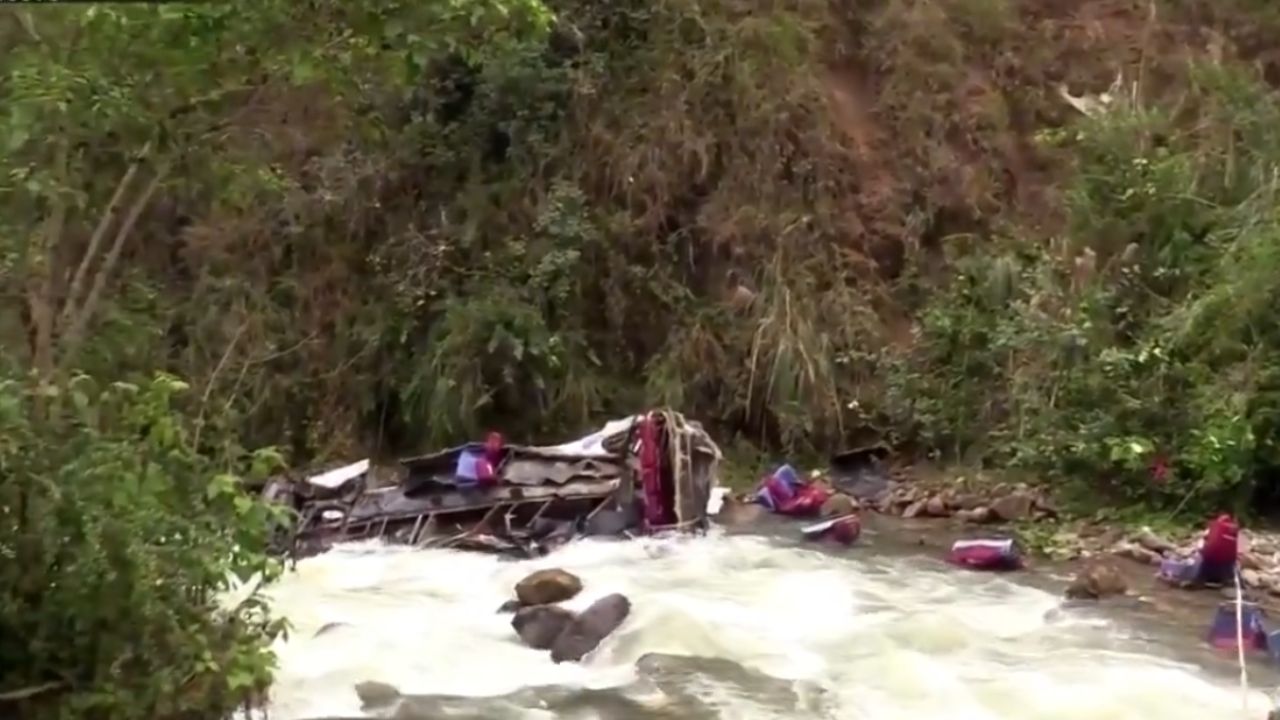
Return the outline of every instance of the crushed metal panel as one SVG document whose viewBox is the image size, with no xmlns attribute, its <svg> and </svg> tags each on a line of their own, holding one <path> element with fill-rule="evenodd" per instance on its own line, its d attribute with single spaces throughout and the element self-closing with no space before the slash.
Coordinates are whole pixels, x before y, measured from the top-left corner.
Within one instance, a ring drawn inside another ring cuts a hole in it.
<svg viewBox="0 0 1280 720">
<path fill-rule="evenodd" d="M 640 418 L 655 416 L 659 421 L 664 457 L 665 492 L 676 520 L 672 525 L 646 528 L 650 531 L 704 528 L 722 454 L 700 425 L 671 410 L 659 410 L 610 422 L 598 431 L 577 440 L 553 446 L 507 446 L 496 471 L 501 484 L 487 488 L 458 488 L 454 478 L 460 453 L 485 449 L 481 443 L 471 443 L 400 461 L 408 472 L 404 482 L 394 487 L 370 491 L 360 482 L 339 497 L 321 503 L 314 493 L 306 493 L 311 481 L 298 488 L 314 500 L 305 504 L 304 521 L 295 536 L 295 553 L 321 552 L 335 542 L 376 536 L 395 543 L 510 550 L 525 553 L 547 547 L 547 526 L 560 527 L 554 534 L 563 540 L 585 530 L 589 534 L 623 526 L 622 531 L 640 519 L 635 505 L 640 495 L 635 429 Z M 368 472 L 367 460 L 324 473 L 320 484 L 339 487 Z"/>
<path fill-rule="evenodd" d="M 627 451 L 627 439 L 636 423 L 643 417 L 641 414 L 611 421 L 598 431 L 573 441 L 553 446 L 544 446 L 529 448 L 542 455 L 548 457 L 556 456 L 582 458 L 618 457 Z"/>
<path fill-rule="evenodd" d="M 512 457 L 499 469 L 499 477 L 505 482 L 522 485 L 537 485 L 545 483 L 562 484 L 572 479 L 595 478 L 620 478 L 626 473 L 624 463 L 593 459 L 565 460 L 551 460 L 535 456 L 533 457 Z"/>
<path fill-rule="evenodd" d="M 684 526 L 702 523 L 707 520 L 707 507 L 711 499 L 712 489 L 718 485 L 718 469 L 723 457 L 719 448 L 702 427 L 700 423 L 688 421 L 681 414 L 668 410 L 659 411 L 664 420 L 664 427 L 669 439 L 668 459 L 671 464 L 673 485 L 675 494 L 674 505 L 677 517 L 677 525 Z"/>
</svg>

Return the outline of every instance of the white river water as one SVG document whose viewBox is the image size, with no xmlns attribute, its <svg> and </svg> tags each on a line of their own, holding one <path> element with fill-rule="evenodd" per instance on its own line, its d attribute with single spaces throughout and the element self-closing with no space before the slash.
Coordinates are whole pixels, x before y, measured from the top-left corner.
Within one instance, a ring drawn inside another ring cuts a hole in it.
<svg viewBox="0 0 1280 720">
<path fill-rule="evenodd" d="M 303 561 L 271 591 L 276 609 L 289 617 L 294 633 L 278 647 L 281 665 L 269 708 L 274 720 L 363 716 L 353 685 L 369 679 L 389 683 L 407 695 L 454 696 L 446 701 L 401 708 L 399 717 L 741 719 L 808 718 L 899 720 L 1263 720 L 1269 702 L 1255 690 L 1244 715 L 1240 688 L 1231 675 L 1162 657 L 1159 646 L 1125 621 L 1075 609 L 1056 612 L 1058 597 L 993 575 L 955 571 L 928 557 L 878 555 L 860 546 L 837 555 L 767 538 L 714 531 L 707 537 L 653 538 L 628 542 L 581 540 L 539 560 L 516 562 L 474 553 L 355 544 Z M 579 610 L 605 594 L 621 591 L 632 600 L 633 612 L 622 627 L 581 664 L 553 664 L 546 653 L 521 646 L 509 625 L 510 616 L 495 612 L 521 577 L 542 567 L 563 567 L 584 579 L 585 591 L 566 605 Z M 317 635 L 329 623 L 345 623 Z"/>
</svg>

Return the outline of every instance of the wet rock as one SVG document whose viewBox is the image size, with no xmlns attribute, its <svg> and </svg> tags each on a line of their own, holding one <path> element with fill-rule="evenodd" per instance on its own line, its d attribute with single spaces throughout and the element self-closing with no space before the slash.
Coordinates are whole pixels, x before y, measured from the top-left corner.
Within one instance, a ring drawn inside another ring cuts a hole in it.
<svg viewBox="0 0 1280 720">
<path fill-rule="evenodd" d="M 536 571 L 517 583 L 515 590 L 517 598 L 522 606 L 542 605 L 564 601 L 576 596 L 582 589 L 581 580 L 573 574 L 557 568 Z"/>
<path fill-rule="evenodd" d="M 1258 571 L 1251 569 L 1242 569 L 1240 572 L 1240 578 L 1243 585 L 1250 588 L 1257 588 L 1262 586 L 1262 576 Z"/>
<path fill-rule="evenodd" d="M 972 509 L 962 509 L 956 513 L 956 517 L 966 522 L 971 523 L 980 524 L 990 522 L 994 519 L 994 513 L 989 507 L 980 506 Z"/>
<path fill-rule="evenodd" d="M 1177 547 L 1174 543 L 1158 535 L 1148 528 L 1143 528 L 1133 539 L 1138 545 L 1150 551 L 1160 554 L 1176 551 Z"/>
<path fill-rule="evenodd" d="M 541 650 L 551 649 L 556 640 L 576 617 L 573 612 L 555 605 L 540 605 L 522 608 L 516 612 L 511 622 L 512 627 L 524 643 L 530 647 Z"/>
<path fill-rule="evenodd" d="M 520 601 L 513 599 L 505 602 L 500 606 L 496 612 L 500 614 L 512 613 L 518 611 L 521 607 Z"/>
<path fill-rule="evenodd" d="M 903 510 L 902 517 L 908 519 L 920 516 L 924 511 L 927 504 L 927 500 L 915 500 Z"/>
<path fill-rule="evenodd" d="M 950 516 L 946 499 L 940 494 L 929 499 L 926 503 L 924 510 L 926 514 L 932 517 L 946 517 Z"/>
<path fill-rule="evenodd" d="M 1097 599 L 1125 594 L 1128 589 L 1128 583 L 1118 569 L 1111 565 L 1099 563 L 1086 567 L 1079 572 L 1076 577 L 1066 590 L 1066 597 L 1073 599 Z"/>
<path fill-rule="evenodd" d="M 982 497 L 974 494 L 962 494 L 955 497 L 952 504 L 956 507 L 962 510 L 975 510 L 984 507 L 984 501 Z"/>
<path fill-rule="evenodd" d="M 1147 549 L 1134 543 L 1122 542 L 1113 547 L 1111 553 L 1116 556 L 1136 561 L 1137 562 L 1149 565 L 1159 565 L 1162 558 L 1158 553 Z"/>
<path fill-rule="evenodd" d="M 827 499 L 821 507 L 820 512 L 821 517 L 828 518 L 851 514 L 859 510 L 859 506 L 858 502 L 848 495 L 842 494 L 836 494 Z"/>
<path fill-rule="evenodd" d="M 355 685 L 355 691 L 361 702 L 363 709 L 370 709 L 386 707 L 396 702 L 401 695 L 398 689 L 389 684 L 376 681 L 365 681 Z"/>
<path fill-rule="evenodd" d="M 552 662 L 578 661 L 597 647 L 603 639 L 617 629 L 629 614 L 631 607 L 630 601 L 623 595 L 614 593 L 604 597 L 594 603 L 570 622 L 554 643 L 551 649 Z"/>
<path fill-rule="evenodd" d="M 998 498 L 991 506 L 992 511 L 999 519 L 1007 521 L 1015 521 L 1027 518 L 1031 513 L 1034 506 L 1034 498 L 1026 493 L 1018 492 Z"/>
<path fill-rule="evenodd" d="M 902 486 L 897 489 L 893 496 L 893 503 L 896 507 L 903 508 L 909 506 L 922 499 L 919 495 L 918 489 L 908 486 Z"/>
<path fill-rule="evenodd" d="M 1238 557 L 1240 568 L 1250 570 L 1262 570 L 1265 566 L 1263 562 L 1256 554 L 1249 552 L 1241 552 Z"/>
</svg>

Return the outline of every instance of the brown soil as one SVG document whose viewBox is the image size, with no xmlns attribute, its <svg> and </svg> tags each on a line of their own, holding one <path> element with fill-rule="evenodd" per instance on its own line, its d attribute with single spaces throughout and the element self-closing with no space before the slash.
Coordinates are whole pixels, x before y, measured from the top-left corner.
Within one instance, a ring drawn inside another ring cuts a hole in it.
<svg viewBox="0 0 1280 720">
<path fill-rule="evenodd" d="M 831 32 L 832 56 L 822 83 L 828 95 L 831 125 L 847 144 L 854 193 L 847 199 L 850 240 L 877 266 L 882 277 L 895 278 L 910 258 L 944 273 L 945 262 L 914 257 L 919 250 L 941 254 L 944 238 L 992 230 L 994 224 L 1014 222 L 1026 231 L 1048 237 L 1061 228 L 1063 216 L 1059 184 L 1070 172 L 1070 157 L 1036 143 L 1037 132 L 1062 127 L 1080 116 L 1059 94 L 1065 89 L 1075 96 L 1113 91 L 1136 97 L 1145 106 L 1174 107 L 1187 92 L 1192 63 L 1239 61 L 1255 65 L 1264 77 L 1280 76 L 1280 52 L 1261 40 L 1260 26 L 1280 28 L 1280 16 L 1243 0 L 1221 2 L 1129 0 L 848 0 L 836 12 L 845 21 Z"/>
</svg>

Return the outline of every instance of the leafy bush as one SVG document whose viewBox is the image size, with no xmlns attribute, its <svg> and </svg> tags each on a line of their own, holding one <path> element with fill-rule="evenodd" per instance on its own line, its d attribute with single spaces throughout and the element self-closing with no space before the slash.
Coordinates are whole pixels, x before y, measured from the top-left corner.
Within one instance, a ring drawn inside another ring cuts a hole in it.
<svg viewBox="0 0 1280 720">
<path fill-rule="evenodd" d="M 921 313 L 920 341 L 909 356 L 893 358 L 888 405 L 900 424 L 927 445 L 960 454 L 976 449 L 987 462 L 1008 462 L 1041 471 L 1087 502 L 1146 503 L 1178 513 L 1228 506 L 1243 512 L 1276 467 L 1274 391 L 1280 336 L 1265 317 L 1280 291 L 1280 217 L 1276 212 L 1280 138 L 1274 119 L 1280 104 L 1242 74 L 1218 68 L 1198 68 L 1194 102 L 1198 123 L 1124 104 L 1055 137 L 1073 150 L 1079 168 L 1068 193 L 1070 216 L 1068 239 L 1028 253 L 1028 244 L 992 244 L 967 254 L 952 265 L 959 271 L 947 290 L 932 296 Z"/>
<path fill-rule="evenodd" d="M 269 451 L 214 462 L 192 451 L 187 422 L 176 400 L 186 385 L 162 374 L 144 384 L 113 383 L 103 387 L 83 375 L 64 385 L 36 387 L 9 376 L 0 382 L 0 636 L 0 692 L 33 695 L 19 704 L 22 718 L 139 718 L 222 717 L 266 688 L 274 662 L 268 644 L 282 629 L 253 591 L 234 607 L 224 607 L 221 598 L 235 578 L 269 580 L 280 569 L 262 553 L 273 511 L 245 493 L 231 469 L 242 468 L 259 477 L 274 469 L 280 458 Z"/>
</svg>

